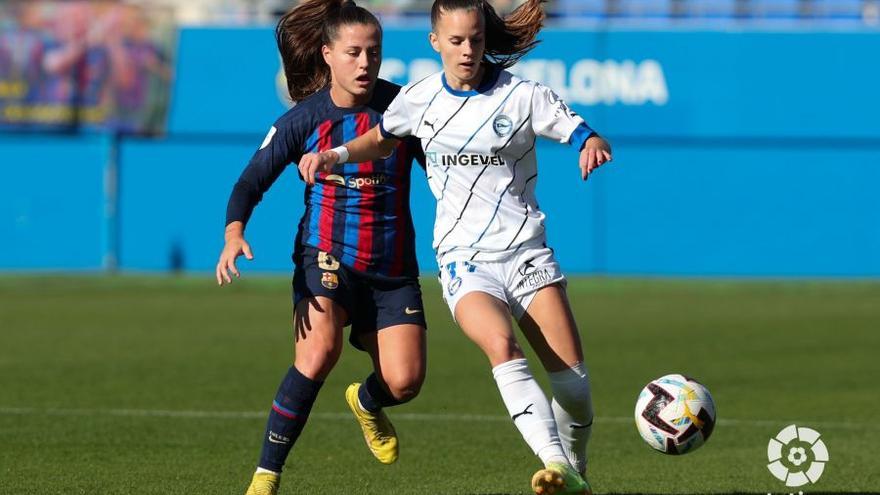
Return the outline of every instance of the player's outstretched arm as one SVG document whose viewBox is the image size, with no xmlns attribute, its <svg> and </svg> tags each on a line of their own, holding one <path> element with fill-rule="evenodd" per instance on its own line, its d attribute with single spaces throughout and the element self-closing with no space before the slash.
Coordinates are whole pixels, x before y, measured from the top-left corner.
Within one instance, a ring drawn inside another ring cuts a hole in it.
<svg viewBox="0 0 880 495">
<path fill-rule="evenodd" d="M 229 272 L 239 278 L 240 273 L 235 264 L 237 257 L 244 255 L 249 261 L 254 259 L 250 246 L 243 236 L 244 224 L 240 221 L 234 221 L 227 226 L 225 232 L 225 245 L 221 253 L 216 269 L 216 278 L 219 286 L 233 282 Z"/>
<path fill-rule="evenodd" d="M 379 125 L 341 147 L 318 153 L 310 153 L 303 155 L 299 162 L 298 167 L 303 180 L 310 185 L 314 185 L 316 172 L 329 172 L 336 163 L 355 163 L 373 160 L 390 155 L 399 142 L 396 138 L 385 138 L 380 131 Z"/>
<path fill-rule="evenodd" d="M 607 162 L 613 161 L 610 144 L 603 138 L 597 135 L 593 135 L 586 142 L 580 154 L 579 163 L 583 180 L 587 180 L 590 173 L 597 168 Z"/>
</svg>

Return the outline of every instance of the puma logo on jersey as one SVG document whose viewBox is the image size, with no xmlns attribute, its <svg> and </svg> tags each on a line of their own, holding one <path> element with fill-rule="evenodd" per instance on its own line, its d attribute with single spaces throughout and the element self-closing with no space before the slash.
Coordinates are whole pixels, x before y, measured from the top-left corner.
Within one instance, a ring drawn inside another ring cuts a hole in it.
<svg viewBox="0 0 880 495">
<path fill-rule="evenodd" d="M 433 130 L 432 131 L 436 132 L 435 125 L 435 124 L 437 120 L 436 118 L 433 122 L 428 122 L 427 120 L 423 120 L 423 124 L 426 126 L 431 128 Z"/>
</svg>

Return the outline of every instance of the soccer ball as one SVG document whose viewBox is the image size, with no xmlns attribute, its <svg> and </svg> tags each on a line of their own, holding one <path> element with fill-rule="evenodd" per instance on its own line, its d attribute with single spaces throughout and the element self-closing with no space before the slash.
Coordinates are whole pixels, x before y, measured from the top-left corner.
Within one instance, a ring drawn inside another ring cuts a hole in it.
<svg viewBox="0 0 880 495">
<path fill-rule="evenodd" d="M 680 374 L 669 374 L 652 381 L 639 394 L 635 409 L 635 422 L 641 436 L 651 447 L 665 454 L 676 455 L 688 453 L 700 447 L 710 436 L 715 425 L 716 415 L 714 402 L 709 392 L 704 386 L 693 379 Z"/>
</svg>

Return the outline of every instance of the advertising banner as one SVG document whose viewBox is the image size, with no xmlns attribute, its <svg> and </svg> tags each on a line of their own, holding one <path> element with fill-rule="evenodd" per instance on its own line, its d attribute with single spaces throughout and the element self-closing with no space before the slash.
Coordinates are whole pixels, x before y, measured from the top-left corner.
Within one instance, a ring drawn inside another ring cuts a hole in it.
<svg viewBox="0 0 880 495">
<path fill-rule="evenodd" d="M 116 131 L 124 133 L 152 134 L 164 131 L 172 71 L 172 54 L 176 43 L 172 12 L 161 9 L 146 10 L 136 6 L 108 2 L 86 1 L 54 2 L 31 1 L 0 4 L 0 129 L 10 130 L 63 131 L 83 129 Z"/>
<path fill-rule="evenodd" d="M 880 81 L 880 64 L 875 62 L 880 51 L 880 36 L 874 31 L 833 32 L 763 31 L 683 31 L 569 30 L 548 28 L 540 34 L 542 42 L 512 70 L 522 76 L 548 85 L 595 127 L 614 139 L 645 140 L 703 140 L 846 139 L 867 140 L 880 138 L 880 98 L 876 97 Z M 234 30 L 186 29 L 181 33 L 179 75 L 175 88 L 175 101 L 169 125 L 170 132 L 261 134 L 289 105 L 273 33 L 270 28 Z M 385 33 L 381 76 L 401 85 L 440 70 L 440 60 L 428 43 L 428 25 L 419 29 L 387 28 Z"/>
</svg>

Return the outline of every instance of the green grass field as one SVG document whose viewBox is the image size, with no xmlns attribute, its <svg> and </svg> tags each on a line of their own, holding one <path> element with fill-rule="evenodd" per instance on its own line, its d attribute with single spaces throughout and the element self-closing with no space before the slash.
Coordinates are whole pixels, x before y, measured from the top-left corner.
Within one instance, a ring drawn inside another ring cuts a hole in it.
<svg viewBox="0 0 880 495">
<path fill-rule="evenodd" d="M 222 290 L 205 278 L 91 277 L 0 277 L 0 494 L 243 494 L 258 456 L 267 410 L 291 358 L 289 281 L 285 278 L 246 278 Z M 789 423 L 820 430 L 832 457 L 819 483 L 799 488 L 805 492 L 880 493 L 880 284 L 873 282 L 745 282 L 594 279 L 572 279 L 569 292 L 582 333 L 592 379 L 597 417 L 591 449 L 590 479 L 597 493 L 793 493 L 767 471 L 767 441 Z M 370 368 L 368 357 L 349 347 L 324 387 L 306 429 L 288 461 L 282 494 L 527 494 L 529 477 L 540 466 L 505 415 L 486 360 L 452 323 L 434 279 L 423 280 L 430 327 L 428 379 L 417 400 L 389 411 L 401 438 L 401 460 L 393 466 L 382 466 L 370 456 L 342 398 L 345 386 L 366 376 Z M 678 458 L 655 453 L 640 439 L 631 419 L 636 396 L 648 380 L 670 372 L 688 373 L 708 385 L 717 403 L 719 421 L 709 443 L 696 452 Z"/>
</svg>

